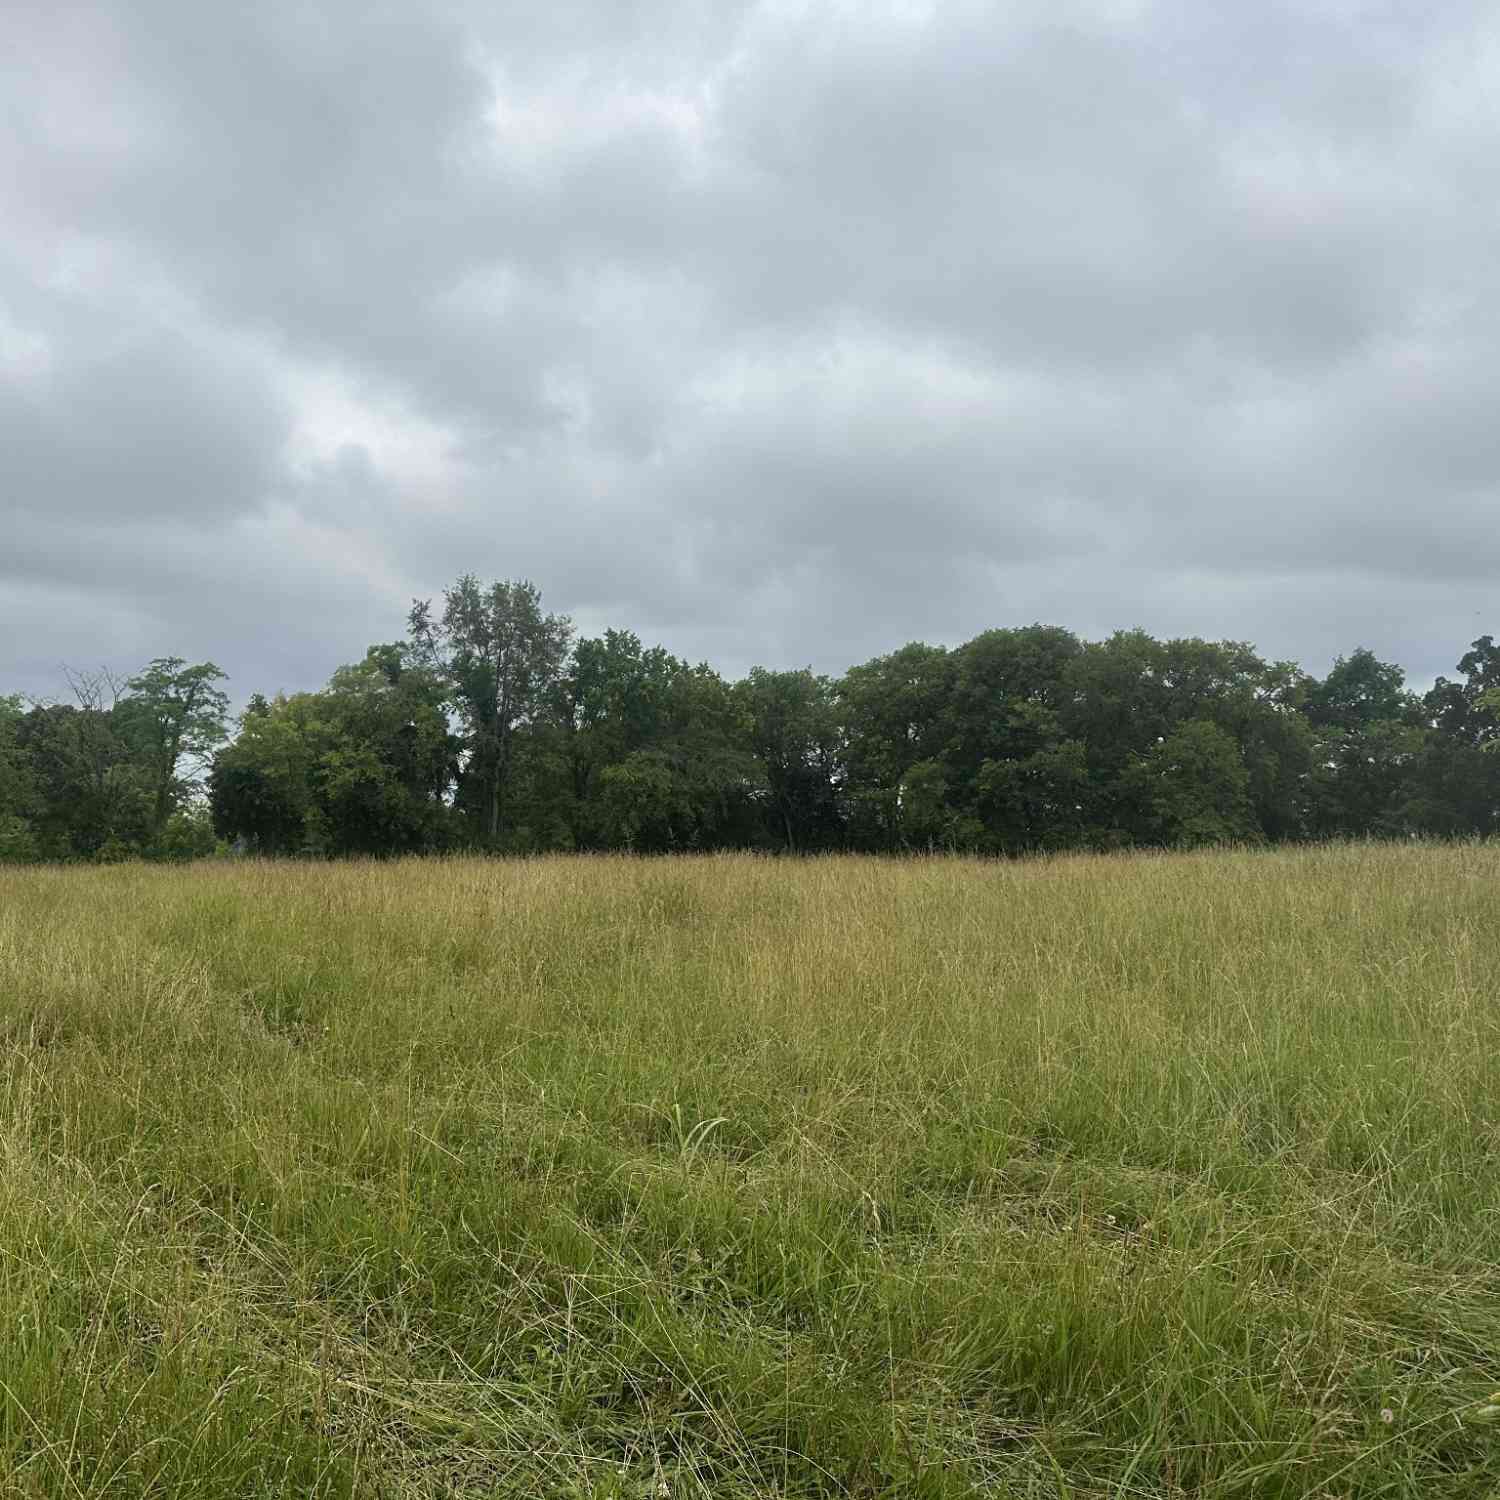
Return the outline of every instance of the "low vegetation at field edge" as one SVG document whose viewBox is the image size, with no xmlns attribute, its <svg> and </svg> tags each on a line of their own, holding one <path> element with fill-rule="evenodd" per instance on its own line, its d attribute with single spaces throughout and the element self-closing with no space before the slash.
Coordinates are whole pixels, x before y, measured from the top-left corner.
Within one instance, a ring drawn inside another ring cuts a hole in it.
<svg viewBox="0 0 1500 1500">
<path fill-rule="evenodd" d="M 0 1496 L 910 1496 L 1487 1496 L 1500 1491 L 1500 1432 L 1486 1403 L 1500 1373 L 1500 847 L 1355 847 L 1021 862 L 620 858 L 0 870 Z"/>
</svg>

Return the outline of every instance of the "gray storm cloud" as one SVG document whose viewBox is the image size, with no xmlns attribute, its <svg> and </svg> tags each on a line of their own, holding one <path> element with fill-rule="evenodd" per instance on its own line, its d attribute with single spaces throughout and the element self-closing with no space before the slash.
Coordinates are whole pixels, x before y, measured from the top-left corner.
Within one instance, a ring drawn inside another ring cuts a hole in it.
<svg viewBox="0 0 1500 1500">
<path fill-rule="evenodd" d="M 134 664 L 164 652 L 219 659 L 239 691 L 307 686 L 401 628 L 409 596 L 434 594 L 459 571 L 530 576 L 586 629 L 617 623 L 736 673 L 755 663 L 837 669 L 915 637 L 955 641 L 988 626 L 1048 620 L 1094 635 L 1120 627 L 1242 638 L 1315 669 L 1364 643 L 1424 678 L 1446 669 L 1492 618 L 1500 543 L 1496 422 L 1500 22 L 1481 4 L 1167 4 L 626 4 L 222 7 L 13 4 L 0 22 L 0 219 L 0 691 L 55 689 L 60 662 Z"/>
</svg>

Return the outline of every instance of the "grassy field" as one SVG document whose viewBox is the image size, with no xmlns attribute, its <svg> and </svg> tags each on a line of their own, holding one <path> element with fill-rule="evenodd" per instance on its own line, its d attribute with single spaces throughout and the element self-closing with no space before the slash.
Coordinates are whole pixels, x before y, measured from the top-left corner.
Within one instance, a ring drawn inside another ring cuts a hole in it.
<svg viewBox="0 0 1500 1500">
<path fill-rule="evenodd" d="M 1069 859 L 1032 863 L 607 859 L 130 867 L 0 872 L 0 1496 L 1039 1496 L 1488 1496 L 1500 1493 L 1500 1429 L 1484 1406 L 1500 1379 L 1500 847 L 1353 847 L 1296 852 Z"/>
</svg>

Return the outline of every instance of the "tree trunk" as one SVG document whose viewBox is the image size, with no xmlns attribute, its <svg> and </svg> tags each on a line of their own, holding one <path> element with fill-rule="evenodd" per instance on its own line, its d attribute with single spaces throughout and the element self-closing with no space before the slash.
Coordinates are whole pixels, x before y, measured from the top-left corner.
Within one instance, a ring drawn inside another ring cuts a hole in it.
<svg viewBox="0 0 1500 1500">
<path fill-rule="evenodd" d="M 167 752 L 163 756 L 159 774 L 153 811 L 153 832 L 158 838 L 163 833 L 168 814 L 171 785 L 180 752 L 180 735 L 175 737 Z"/>
</svg>

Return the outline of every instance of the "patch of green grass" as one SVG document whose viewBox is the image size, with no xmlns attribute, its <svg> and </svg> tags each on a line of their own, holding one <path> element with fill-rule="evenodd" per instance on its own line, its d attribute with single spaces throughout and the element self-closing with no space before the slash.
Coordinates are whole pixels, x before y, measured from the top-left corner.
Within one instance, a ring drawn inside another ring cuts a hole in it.
<svg viewBox="0 0 1500 1500">
<path fill-rule="evenodd" d="M 1482 1409 L 1500 1377 L 1500 848 L 1354 846 L 1297 851 L 982 862 L 719 858 L 220 865 L 0 872 L 0 1496 L 594 1496 L 1477 1497 L 1500 1493 L 1500 1431 Z"/>
</svg>

